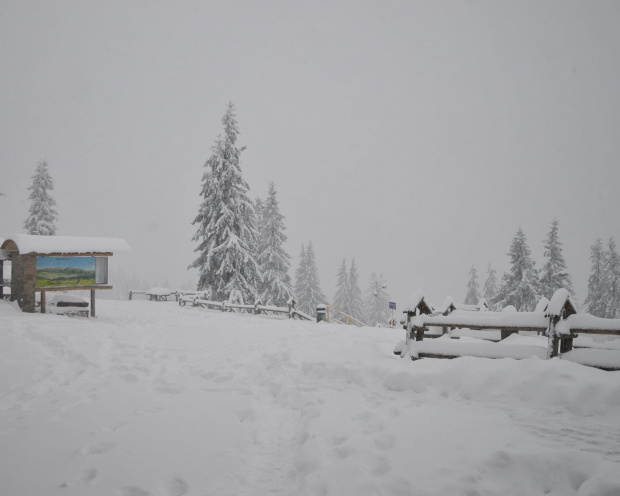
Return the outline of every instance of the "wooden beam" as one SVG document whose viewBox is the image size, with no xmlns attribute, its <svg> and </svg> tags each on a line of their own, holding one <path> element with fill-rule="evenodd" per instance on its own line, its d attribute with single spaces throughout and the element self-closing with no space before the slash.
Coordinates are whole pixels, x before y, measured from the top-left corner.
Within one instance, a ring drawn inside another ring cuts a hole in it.
<svg viewBox="0 0 620 496">
<path fill-rule="evenodd" d="M 41 301 L 40 299 L 41 308 L 40 312 L 42 313 L 46 313 L 46 293 L 45 291 L 41 291 Z"/>
<path fill-rule="evenodd" d="M 95 294 L 96 294 L 95 289 L 91 289 L 90 294 L 90 309 L 91 317 L 95 318 L 94 317 L 96 316 L 95 311 L 95 303 L 96 299 Z"/>
<path fill-rule="evenodd" d="M 113 289 L 113 286 L 107 285 L 92 285 L 90 286 L 67 286 L 45 287 L 35 287 L 35 291 L 70 291 L 91 290 L 102 290 Z"/>
<path fill-rule="evenodd" d="M 109 257 L 113 256 L 113 252 L 89 252 L 79 253 L 75 252 L 71 253 L 40 253 L 32 252 L 27 255 L 34 255 L 38 257 Z"/>
</svg>

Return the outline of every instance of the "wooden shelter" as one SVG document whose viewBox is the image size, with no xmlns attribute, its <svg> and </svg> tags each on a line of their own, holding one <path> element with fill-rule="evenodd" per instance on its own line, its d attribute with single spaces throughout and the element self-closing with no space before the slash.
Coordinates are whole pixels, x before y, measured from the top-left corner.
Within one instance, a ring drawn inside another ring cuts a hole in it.
<svg viewBox="0 0 620 496">
<path fill-rule="evenodd" d="M 56 291 L 90 290 L 90 314 L 95 317 L 95 290 L 112 289 L 108 282 L 108 258 L 115 253 L 130 251 L 129 245 L 123 240 L 115 238 L 105 238 L 62 236 L 45 236 L 18 234 L 4 240 L 0 246 L 0 259 L 12 261 L 11 280 L 11 301 L 16 300 L 24 312 L 35 312 L 36 302 L 35 293 L 41 292 L 41 313 L 45 312 L 45 292 Z"/>
</svg>

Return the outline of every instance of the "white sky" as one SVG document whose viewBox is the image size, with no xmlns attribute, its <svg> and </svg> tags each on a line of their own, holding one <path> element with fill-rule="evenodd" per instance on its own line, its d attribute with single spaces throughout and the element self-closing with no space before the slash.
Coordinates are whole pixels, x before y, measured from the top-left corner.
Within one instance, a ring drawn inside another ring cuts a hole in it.
<svg viewBox="0 0 620 496">
<path fill-rule="evenodd" d="M 620 239 L 620 28 L 620 1 L 477 2 L 351 1 L 276 2 L 0 1 L 0 192 L 0 237 L 21 231 L 29 204 L 26 191 L 38 161 L 46 158 L 55 181 L 59 215 L 58 234 L 122 237 L 134 248 L 116 262 L 150 281 L 182 285 L 197 278 L 185 268 L 194 259 L 191 222 L 198 210 L 201 175 L 229 99 L 236 104 L 244 154 L 243 169 L 253 196 L 265 196 L 269 181 L 274 180 L 286 220 L 294 271 L 302 240 L 314 242 L 324 292 L 333 297 L 336 271 L 342 257 L 356 257 L 364 287 L 372 271 L 383 272 L 400 310 L 412 292 L 421 287 L 438 304 L 448 295 L 463 300 L 469 267 L 475 263 L 484 282 L 488 261 L 501 273 L 509 268 L 507 251 L 519 224 L 524 229 L 538 266 L 542 266 L 543 241 L 554 216 L 560 221 L 560 235 L 579 301 L 585 299 L 590 247 L 597 237 Z"/>
</svg>

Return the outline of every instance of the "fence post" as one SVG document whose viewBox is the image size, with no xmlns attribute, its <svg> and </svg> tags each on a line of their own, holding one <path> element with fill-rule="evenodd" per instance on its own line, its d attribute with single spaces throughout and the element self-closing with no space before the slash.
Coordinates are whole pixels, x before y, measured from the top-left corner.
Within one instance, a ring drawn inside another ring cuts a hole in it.
<svg viewBox="0 0 620 496">
<path fill-rule="evenodd" d="M 549 326 L 547 330 L 548 344 L 547 350 L 547 354 L 546 358 L 549 359 L 558 356 L 558 349 L 559 339 L 555 331 L 555 326 L 560 317 L 551 315 L 549 319 Z"/>
<path fill-rule="evenodd" d="M 130 289 L 128 292 L 129 301 L 133 300 L 132 299 L 132 292 Z"/>
</svg>

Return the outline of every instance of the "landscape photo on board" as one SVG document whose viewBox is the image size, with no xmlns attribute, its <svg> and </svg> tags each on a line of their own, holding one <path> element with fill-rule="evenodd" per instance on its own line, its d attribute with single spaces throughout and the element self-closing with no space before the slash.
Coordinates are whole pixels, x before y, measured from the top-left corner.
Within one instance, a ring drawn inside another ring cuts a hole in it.
<svg viewBox="0 0 620 496">
<path fill-rule="evenodd" d="M 36 268 L 36 287 L 80 286 L 90 286 L 95 284 L 95 257 L 37 257 Z"/>
</svg>

